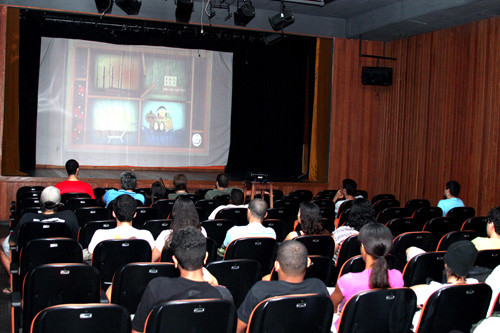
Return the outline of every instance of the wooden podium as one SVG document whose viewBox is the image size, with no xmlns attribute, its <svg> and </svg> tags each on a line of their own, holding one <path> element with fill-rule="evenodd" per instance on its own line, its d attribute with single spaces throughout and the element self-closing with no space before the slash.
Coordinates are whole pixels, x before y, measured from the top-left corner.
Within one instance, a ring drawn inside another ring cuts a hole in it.
<svg viewBox="0 0 500 333">
<path fill-rule="evenodd" d="M 251 190 L 251 200 L 253 200 L 255 196 L 255 191 L 261 190 L 261 197 L 264 198 L 265 192 L 265 191 L 269 191 L 270 203 L 270 208 L 273 208 L 273 183 L 271 182 L 262 183 L 260 182 L 245 181 L 245 185 L 247 190 Z"/>
</svg>

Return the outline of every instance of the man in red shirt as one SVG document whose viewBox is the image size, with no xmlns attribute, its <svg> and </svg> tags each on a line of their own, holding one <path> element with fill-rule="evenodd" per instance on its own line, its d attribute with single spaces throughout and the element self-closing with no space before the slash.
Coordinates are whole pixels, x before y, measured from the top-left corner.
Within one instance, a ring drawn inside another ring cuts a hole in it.
<svg viewBox="0 0 500 333">
<path fill-rule="evenodd" d="M 68 193 L 85 193 L 89 194 L 91 198 L 95 199 L 92 187 L 89 184 L 79 180 L 77 177 L 79 172 L 79 164 L 75 159 L 71 159 L 66 162 L 65 166 L 68 174 L 68 180 L 59 183 L 54 186 L 59 189 L 61 194 Z"/>
</svg>

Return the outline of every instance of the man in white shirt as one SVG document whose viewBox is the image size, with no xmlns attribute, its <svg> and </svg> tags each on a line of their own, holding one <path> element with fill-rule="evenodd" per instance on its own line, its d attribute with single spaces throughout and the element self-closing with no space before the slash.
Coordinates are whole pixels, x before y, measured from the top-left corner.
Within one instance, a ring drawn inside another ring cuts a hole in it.
<svg viewBox="0 0 500 333">
<path fill-rule="evenodd" d="M 247 217 L 249 224 L 244 226 L 235 226 L 228 230 L 225 238 L 223 244 L 226 248 L 232 241 L 239 238 L 250 237 L 268 237 L 276 239 L 276 232 L 271 228 L 262 226 L 262 221 L 267 214 L 267 204 L 264 200 L 260 199 L 254 199 L 249 203 L 247 213 Z"/>
<path fill-rule="evenodd" d="M 154 239 L 151 233 L 147 230 L 142 230 L 132 227 L 132 221 L 136 214 L 135 210 L 137 206 L 136 200 L 131 196 L 126 194 L 122 194 L 115 199 L 113 203 L 113 216 L 117 222 L 117 227 L 112 229 L 100 229 L 95 232 L 88 246 L 88 251 L 92 254 L 97 244 L 105 240 L 122 239 L 142 239 L 147 240 L 153 250 L 154 244 Z"/>
<path fill-rule="evenodd" d="M 358 195 L 357 188 L 357 184 L 354 180 L 350 179 L 344 179 L 340 188 L 337 192 L 333 200 L 335 204 L 335 216 L 338 218 L 337 214 L 342 203 L 348 200 L 353 200 L 358 198 L 362 198 L 362 196 Z"/>
<path fill-rule="evenodd" d="M 209 217 L 209 219 L 215 219 L 218 212 L 224 209 L 229 208 L 248 208 L 248 205 L 244 205 L 244 196 L 243 191 L 237 188 L 233 188 L 231 191 L 230 198 L 230 203 L 227 205 L 223 205 L 219 206 L 213 210 Z"/>
</svg>

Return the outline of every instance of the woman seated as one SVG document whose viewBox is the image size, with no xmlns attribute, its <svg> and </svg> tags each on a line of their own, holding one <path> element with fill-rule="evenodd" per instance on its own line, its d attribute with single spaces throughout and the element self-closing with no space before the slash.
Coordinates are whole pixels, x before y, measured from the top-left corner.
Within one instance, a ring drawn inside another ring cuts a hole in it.
<svg viewBox="0 0 500 333">
<path fill-rule="evenodd" d="M 200 225 L 198 213 L 192 200 L 186 196 L 179 196 L 172 207 L 172 221 L 170 229 L 162 231 L 157 238 L 152 253 L 152 261 L 155 262 L 159 260 L 164 246 L 170 244 L 173 234 L 180 229 L 187 226 L 193 226 L 199 229 L 206 238 L 207 234 L 204 228 Z"/>
<path fill-rule="evenodd" d="M 330 235 L 329 230 L 324 229 L 321 221 L 322 217 L 319 207 L 315 204 L 310 202 L 301 202 L 299 210 L 297 217 L 299 222 L 300 230 L 290 232 L 286 237 L 284 241 L 290 240 L 295 238 L 299 236 L 308 235 Z"/>
<path fill-rule="evenodd" d="M 358 273 L 348 273 L 339 278 L 334 291 L 331 295 L 331 299 L 334 305 L 335 312 L 341 312 L 346 302 L 354 295 L 362 291 L 378 288 L 399 288 L 404 286 L 403 276 L 401 272 L 395 269 L 388 270 L 388 264 L 385 257 L 391 249 L 393 237 L 391 232 L 388 227 L 382 224 L 376 222 L 367 224 L 361 228 L 358 238 L 361 243 L 361 253 L 362 257 L 365 262 L 365 270 Z"/>
</svg>

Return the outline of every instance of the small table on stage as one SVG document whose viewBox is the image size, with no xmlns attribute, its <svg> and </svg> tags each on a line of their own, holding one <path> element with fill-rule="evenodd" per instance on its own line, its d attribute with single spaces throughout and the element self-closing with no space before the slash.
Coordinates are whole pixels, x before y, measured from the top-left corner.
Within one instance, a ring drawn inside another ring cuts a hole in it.
<svg viewBox="0 0 500 333">
<path fill-rule="evenodd" d="M 269 189 L 270 203 L 270 208 L 273 208 L 273 183 L 271 182 L 262 183 L 260 182 L 255 182 L 247 181 L 245 182 L 246 188 L 251 190 L 251 200 L 253 200 L 255 196 L 255 191 L 260 189 L 261 193 L 261 197 L 264 198 L 265 191 Z"/>
</svg>

